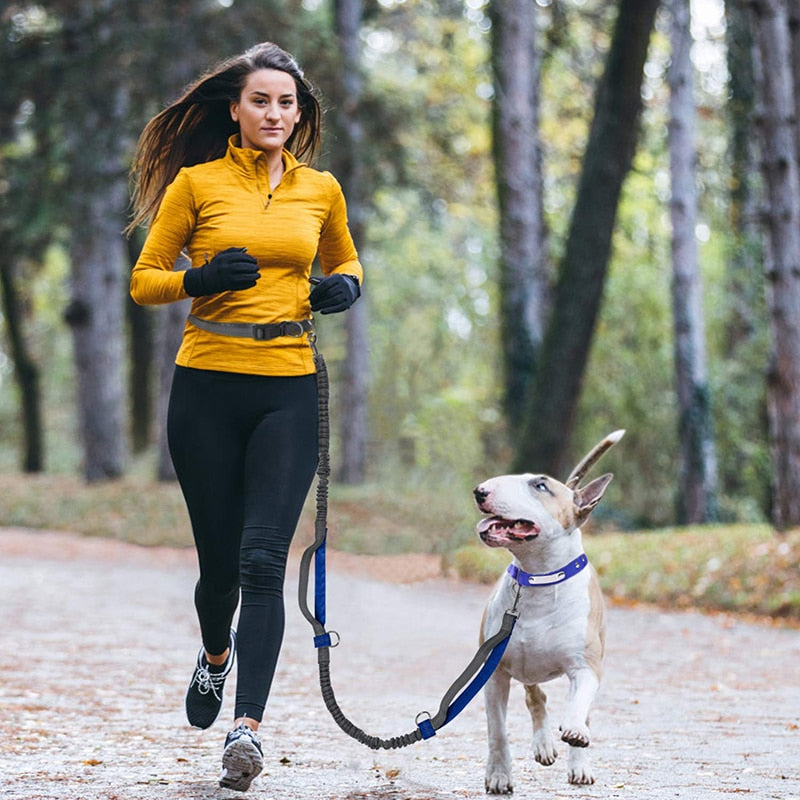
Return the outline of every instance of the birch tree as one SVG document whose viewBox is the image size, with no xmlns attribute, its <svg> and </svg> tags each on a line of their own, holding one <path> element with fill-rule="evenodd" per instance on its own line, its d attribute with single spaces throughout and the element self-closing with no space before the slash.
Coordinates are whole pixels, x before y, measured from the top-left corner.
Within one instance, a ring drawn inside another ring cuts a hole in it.
<svg viewBox="0 0 800 800">
<path fill-rule="evenodd" d="M 768 309 L 772 340 L 772 350 L 767 381 L 769 412 L 775 486 L 772 514 L 773 522 L 779 530 L 800 523 L 800 174 L 798 170 L 798 139 L 788 6 L 786 0 L 754 0 L 751 4 L 760 72 L 760 90 L 761 106 L 758 113 L 762 168 L 767 194 L 764 218 L 769 244 L 769 252 L 766 267 Z"/>
<path fill-rule="evenodd" d="M 695 110 L 692 83 L 690 0 L 670 0 L 671 22 L 670 31 L 671 61 L 668 73 L 670 92 L 668 137 L 671 183 L 670 213 L 672 226 L 672 292 L 676 386 L 679 410 L 680 466 L 677 517 L 680 523 L 701 523 L 716 519 L 717 468 L 711 411 L 711 394 L 708 382 L 702 283 L 695 231 L 697 223 L 697 196 L 695 180 L 696 147 L 695 142 Z"/>
</svg>

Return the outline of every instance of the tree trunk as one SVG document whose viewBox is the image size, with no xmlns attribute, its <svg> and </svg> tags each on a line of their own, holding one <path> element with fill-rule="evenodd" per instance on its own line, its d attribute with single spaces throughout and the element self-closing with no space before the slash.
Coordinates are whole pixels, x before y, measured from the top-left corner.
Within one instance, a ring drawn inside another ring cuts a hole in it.
<svg viewBox="0 0 800 800">
<path fill-rule="evenodd" d="M 123 473 L 126 456 L 124 429 L 125 389 L 124 373 L 125 355 L 123 330 L 126 284 L 124 279 L 126 259 L 124 242 L 121 234 L 126 185 L 124 180 L 109 179 L 104 189 L 97 187 L 80 202 L 81 223 L 73 229 L 70 251 L 72 270 L 72 297 L 64 316 L 72 328 L 77 379 L 79 426 L 84 450 L 84 472 L 86 480 L 91 482 L 118 477 Z"/>
<path fill-rule="evenodd" d="M 800 0 L 787 0 L 787 8 L 789 31 L 790 38 L 789 43 L 793 84 L 794 108 L 800 110 Z M 798 154 L 800 154 L 800 125 L 795 123 L 795 137 Z"/>
<path fill-rule="evenodd" d="M 754 48 L 751 21 L 746 5 L 750 0 L 726 0 L 726 38 L 730 96 L 727 105 L 727 117 L 730 133 L 730 154 L 732 169 L 730 200 L 730 215 L 733 240 L 727 262 L 728 293 L 731 310 L 726 339 L 726 355 L 732 360 L 736 359 L 738 346 L 751 340 L 760 322 L 756 309 L 763 305 L 763 280 L 760 274 L 763 250 L 759 237 L 757 200 L 752 177 L 757 164 L 754 145 L 753 114 L 755 102 Z"/>
<path fill-rule="evenodd" d="M 65 316 L 72 329 L 77 377 L 79 428 L 83 445 L 85 478 L 91 482 L 118 477 L 123 473 L 126 459 L 126 410 L 124 325 L 128 275 L 126 246 L 122 233 L 128 201 L 127 158 L 131 144 L 126 135 L 130 101 L 127 71 L 116 66 L 114 59 L 97 60 L 114 52 L 115 37 L 123 35 L 116 12 L 125 9 L 123 3 L 113 2 L 100 6 L 90 0 L 79 0 L 64 21 L 61 40 L 64 69 L 64 111 L 70 122 L 64 129 L 64 163 L 68 174 L 67 194 L 72 294 Z M 81 78 L 79 65 L 91 75 L 91 81 L 82 76 L 82 89 L 75 84 Z"/>
<path fill-rule="evenodd" d="M 335 29 L 341 52 L 341 72 L 335 116 L 339 138 L 334 159 L 337 177 L 341 181 L 347 201 L 350 229 L 357 247 L 363 246 L 366 202 L 362 157 L 363 127 L 359 114 L 363 92 L 360 51 L 360 33 L 363 11 L 361 0 L 338 0 L 334 3 Z M 337 475 L 338 481 L 348 484 L 360 484 L 365 480 L 368 435 L 367 398 L 368 370 L 368 306 L 366 289 L 364 295 L 345 315 L 347 341 L 339 404 L 342 455 Z"/>
<path fill-rule="evenodd" d="M 0 265 L 0 285 L 2 285 L 2 306 L 14 367 L 14 373 L 19 388 L 21 400 L 21 411 L 24 439 L 22 466 L 23 470 L 28 473 L 41 472 L 44 468 L 44 451 L 39 370 L 28 348 L 24 332 L 24 320 L 25 314 L 15 278 L 18 266 L 16 261 L 3 261 Z"/>
<path fill-rule="evenodd" d="M 566 251 L 542 348 L 539 368 L 527 407 L 524 435 L 520 438 L 514 461 L 517 470 L 542 469 L 556 476 L 568 470 L 567 458 L 574 417 L 601 299 L 609 258 L 617 207 L 623 181 L 630 168 L 636 144 L 641 106 L 641 82 L 650 37 L 659 0 L 621 0 L 603 76 L 597 90 L 594 114 L 566 246 Z"/>
<path fill-rule="evenodd" d="M 500 318 L 504 371 L 504 407 L 511 434 L 514 439 L 524 419 L 525 400 L 535 374 L 547 316 L 548 280 L 542 201 L 543 186 L 539 129 L 539 87 L 541 60 L 536 41 L 537 6 L 529 0 L 493 1 L 490 7 L 492 26 L 492 63 L 494 79 L 493 137 L 500 222 Z"/>
<path fill-rule="evenodd" d="M 762 167 L 767 193 L 766 223 L 770 245 L 770 258 L 767 267 L 767 298 L 772 337 L 772 353 L 767 384 L 775 484 L 772 520 L 778 530 L 800 524 L 800 176 L 798 172 L 798 157 L 795 102 L 787 6 L 785 0 L 754 0 L 751 4 L 754 14 L 754 27 L 761 68 L 759 129 L 762 149 Z"/>
<path fill-rule="evenodd" d="M 695 184 L 695 110 L 692 83 L 690 0 L 671 0 L 670 7 L 672 16 L 670 32 L 671 60 L 668 76 L 670 91 L 670 119 L 668 131 L 672 193 L 670 207 L 672 227 L 672 255 L 673 273 L 672 290 L 676 384 L 680 419 L 679 430 L 681 462 L 678 489 L 678 521 L 683 524 L 708 522 L 717 519 L 716 493 L 717 471 L 707 367 L 702 285 L 695 232 L 697 221 L 697 200 Z"/>
</svg>

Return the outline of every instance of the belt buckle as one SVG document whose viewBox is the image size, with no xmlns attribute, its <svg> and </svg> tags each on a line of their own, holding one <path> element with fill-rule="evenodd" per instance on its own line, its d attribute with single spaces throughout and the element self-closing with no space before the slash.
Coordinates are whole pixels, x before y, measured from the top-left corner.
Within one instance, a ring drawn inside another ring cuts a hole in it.
<svg viewBox="0 0 800 800">
<path fill-rule="evenodd" d="M 288 321 L 281 323 L 281 334 L 287 336 L 297 338 L 302 337 L 305 332 L 305 330 L 302 323 L 298 321 Z"/>
<path fill-rule="evenodd" d="M 256 323 L 252 325 L 252 338 L 257 341 L 264 341 L 268 339 L 268 325 Z"/>
</svg>

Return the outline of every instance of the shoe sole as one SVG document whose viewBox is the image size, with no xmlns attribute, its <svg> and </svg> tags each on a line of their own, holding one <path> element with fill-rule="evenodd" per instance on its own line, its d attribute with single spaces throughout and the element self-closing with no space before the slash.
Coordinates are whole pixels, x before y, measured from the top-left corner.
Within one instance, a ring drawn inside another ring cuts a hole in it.
<svg viewBox="0 0 800 800">
<path fill-rule="evenodd" d="M 263 756 L 252 742 L 243 737 L 233 742 L 224 750 L 222 760 L 222 775 L 219 781 L 220 787 L 232 789 L 238 791 L 245 791 L 249 788 L 252 781 L 263 769 Z"/>
</svg>

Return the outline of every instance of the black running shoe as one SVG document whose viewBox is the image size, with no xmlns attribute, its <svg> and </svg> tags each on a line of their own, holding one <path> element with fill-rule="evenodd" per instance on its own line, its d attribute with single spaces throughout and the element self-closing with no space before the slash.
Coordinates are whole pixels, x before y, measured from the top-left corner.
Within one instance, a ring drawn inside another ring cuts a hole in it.
<svg viewBox="0 0 800 800">
<path fill-rule="evenodd" d="M 261 771 L 263 767 L 263 756 L 261 742 L 256 732 L 242 724 L 227 734 L 222 760 L 222 772 L 219 782 L 220 787 L 243 792 L 249 788 L 252 781 Z"/>
<path fill-rule="evenodd" d="M 235 659 L 236 643 L 236 633 L 232 628 L 230 637 L 229 654 L 225 664 L 218 666 L 210 665 L 206 660 L 204 650 L 202 646 L 198 654 L 196 667 L 186 695 L 185 704 L 188 721 L 192 726 L 203 729 L 210 727 L 218 716 L 222 704 L 224 683 L 232 668 Z"/>
</svg>

